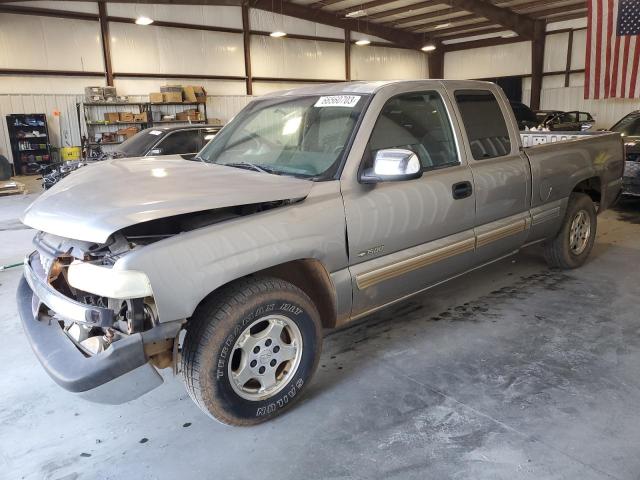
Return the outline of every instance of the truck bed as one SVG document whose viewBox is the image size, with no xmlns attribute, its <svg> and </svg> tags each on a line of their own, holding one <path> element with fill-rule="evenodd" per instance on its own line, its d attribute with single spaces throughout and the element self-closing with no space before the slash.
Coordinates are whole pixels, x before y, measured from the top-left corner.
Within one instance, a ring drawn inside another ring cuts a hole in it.
<svg viewBox="0 0 640 480">
<path fill-rule="evenodd" d="M 523 150 L 529 160 L 532 174 L 532 189 L 531 208 L 568 198 L 571 191 L 579 183 L 578 179 L 593 178 L 596 183 L 593 188 L 600 191 L 599 211 L 604 210 L 614 202 L 620 189 L 622 172 L 624 167 L 624 149 L 622 139 L 618 133 L 608 132 L 523 132 L 521 135 Z"/>
</svg>

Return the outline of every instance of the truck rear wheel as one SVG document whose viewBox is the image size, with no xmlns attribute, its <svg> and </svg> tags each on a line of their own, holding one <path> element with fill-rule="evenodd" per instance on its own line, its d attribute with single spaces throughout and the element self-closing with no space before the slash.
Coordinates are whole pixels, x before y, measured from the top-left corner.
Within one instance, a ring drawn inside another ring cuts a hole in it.
<svg viewBox="0 0 640 480">
<path fill-rule="evenodd" d="M 577 268 L 584 264 L 592 249 L 595 242 L 597 223 L 597 217 L 594 203 L 587 194 L 573 192 L 570 197 L 562 226 L 556 237 L 547 241 L 544 246 L 546 261 L 550 266 L 565 269 Z"/>
<path fill-rule="evenodd" d="M 200 305 L 188 323 L 182 351 L 182 372 L 188 393 L 203 411 L 220 422 L 232 425 L 251 425 L 263 422 L 282 413 L 298 400 L 303 389 L 309 382 L 317 366 L 321 350 L 322 336 L 320 315 L 307 295 L 291 283 L 273 278 L 250 277 L 229 285 Z"/>
</svg>

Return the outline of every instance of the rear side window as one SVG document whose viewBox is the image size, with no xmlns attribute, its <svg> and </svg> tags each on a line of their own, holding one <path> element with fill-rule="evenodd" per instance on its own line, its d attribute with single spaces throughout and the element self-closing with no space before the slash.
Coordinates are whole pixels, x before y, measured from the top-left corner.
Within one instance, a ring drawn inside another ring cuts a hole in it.
<svg viewBox="0 0 640 480">
<path fill-rule="evenodd" d="M 584 122 L 582 121 L 587 122 L 592 121 L 593 119 L 589 113 L 581 112 L 579 114 L 579 121 Z"/>
<path fill-rule="evenodd" d="M 467 134 L 473 159 L 480 160 L 504 156 L 510 153 L 511 147 L 507 125 L 499 104 L 492 92 L 483 90 L 459 90 L 455 92 L 455 96 Z"/>
<path fill-rule="evenodd" d="M 439 94 L 435 92 L 413 92 L 396 96 L 386 102 L 376 122 L 369 141 L 369 155 L 365 162 L 365 168 L 371 167 L 376 152 L 383 149 L 398 148 L 408 149 L 416 153 L 420 160 L 424 170 L 440 168 L 459 164 L 454 137 L 447 112 L 444 104 Z"/>
</svg>

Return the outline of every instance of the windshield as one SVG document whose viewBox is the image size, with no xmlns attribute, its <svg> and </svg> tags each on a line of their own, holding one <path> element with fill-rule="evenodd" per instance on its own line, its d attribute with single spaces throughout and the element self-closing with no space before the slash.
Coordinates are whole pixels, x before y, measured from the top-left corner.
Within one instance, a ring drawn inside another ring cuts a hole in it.
<svg viewBox="0 0 640 480">
<path fill-rule="evenodd" d="M 332 95 L 323 96 L 279 97 L 252 102 L 209 143 L 199 154 L 199 158 L 206 162 L 245 168 L 259 169 L 272 173 L 321 179 L 330 178 L 336 172 L 358 119 L 365 106 L 367 97 L 363 95 Z"/>
<path fill-rule="evenodd" d="M 626 116 L 615 125 L 611 129 L 611 131 L 620 132 L 624 136 L 640 136 L 640 112 L 634 112 Z"/>
<path fill-rule="evenodd" d="M 126 157 L 131 157 L 144 156 L 153 145 L 160 139 L 164 132 L 161 130 L 150 128 L 141 131 L 123 142 L 117 149 L 116 151 Z"/>
</svg>

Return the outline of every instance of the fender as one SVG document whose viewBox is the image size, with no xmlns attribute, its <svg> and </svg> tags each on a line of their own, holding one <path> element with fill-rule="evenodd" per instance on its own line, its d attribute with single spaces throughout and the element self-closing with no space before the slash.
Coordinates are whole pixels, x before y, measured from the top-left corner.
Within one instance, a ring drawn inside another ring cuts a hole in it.
<svg viewBox="0 0 640 480">
<path fill-rule="evenodd" d="M 160 322 L 166 322 L 190 317 L 197 306 L 207 295 L 229 282 L 262 270 L 295 260 L 312 259 L 319 261 L 329 273 L 346 268 L 348 263 L 345 241 L 345 217 L 338 181 L 315 183 L 307 199 L 298 203 L 179 234 L 133 251 L 116 262 L 113 268 L 142 271 L 148 275 L 151 284 Z"/>
</svg>

